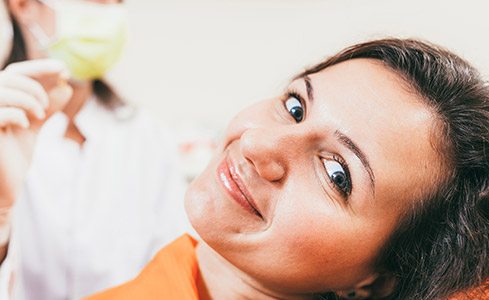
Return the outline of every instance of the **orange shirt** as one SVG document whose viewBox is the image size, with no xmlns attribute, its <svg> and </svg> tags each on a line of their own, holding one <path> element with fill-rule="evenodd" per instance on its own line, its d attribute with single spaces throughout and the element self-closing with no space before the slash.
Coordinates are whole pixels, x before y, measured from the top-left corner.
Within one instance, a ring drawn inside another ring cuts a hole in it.
<svg viewBox="0 0 489 300">
<path fill-rule="evenodd" d="M 195 251 L 197 243 L 193 238 L 188 235 L 184 235 L 158 252 L 154 258 L 143 270 L 136 278 L 124 284 L 87 298 L 88 300 L 127 299 L 168 299 L 191 300 L 198 300 L 198 292 L 196 284 L 199 275 L 199 271 Z"/>
<path fill-rule="evenodd" d="M 483 287 L 466 292 L 463 292 L 451 297 L 447 300 L 489 300 L 489 288 L 488 290 L 489 283 L 489 279 L 483 286 Z"/>
</svg>

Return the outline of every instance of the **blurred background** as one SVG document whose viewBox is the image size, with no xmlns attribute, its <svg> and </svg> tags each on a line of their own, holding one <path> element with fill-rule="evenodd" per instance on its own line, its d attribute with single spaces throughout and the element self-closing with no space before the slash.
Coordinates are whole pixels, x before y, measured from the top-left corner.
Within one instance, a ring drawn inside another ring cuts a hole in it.
<svg viewBox="0 0 489 300">
<path fill-rule="evenodd" d="M 278 95 L 293 75 L 350 44 L 375 38 L 389 36 L 422 38 L 445 46 L 470 61 L 480 69 L 483 74 L 489 74 L 489 1 L 419 0 L 403 1 L 397 0 L 153 0 L 127 0 L 130 25 L 129 43 L 123 59 L 109 76 L 128 101 L 147 108 L 161 124 L 175 129 L 183 140 L 203 140 L 196 143 L 205 149 L 191 159 L 189 164 L 205 161 L 207 140 L 222 132 L 229 120 L 243 107 L 255 101 Z"/>
</svg>

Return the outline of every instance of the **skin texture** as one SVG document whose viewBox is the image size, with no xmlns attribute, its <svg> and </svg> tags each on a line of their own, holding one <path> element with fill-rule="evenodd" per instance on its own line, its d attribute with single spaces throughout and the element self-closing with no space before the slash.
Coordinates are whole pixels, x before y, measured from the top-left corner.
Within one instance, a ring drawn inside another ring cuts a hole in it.
<svg viewBox="0 0 489 300">
<path fill-rule="evenodd" d="M 304 78 L 293 81 L 283 97 L 260 102 L 241 112 L 231 122 L 215 157 L 204 172 L 191 184 L 186 196 L 186 208 L 191 222 L 205 243 L 199 245 L 198 254 L 203 276 L 201 287 L 209 297 L 254 297 L 263 298 L 265 294 L 281 298 L 307 297 L 311 292 L 344 291 L 370 284 L 378 276 L 374 262 L 382 247 L 393 232 L 403 213 L 411 207 L 435 184 L 440 163 L 432 144 L 431 132 L 436 124 L 429 109 L 417 95 L 411 92 L 399 76 L 376 61 L 364 59 L 357 59 L 335 65 L 309 77 L 312 88 L 309 97 Z M 217 170 L 224 159 L 234 169 L 262 217 L 240 206 L 226 189 Z M 345 197 L 330 179 L 331 172 L 324 167 L 324 161 L 331 169 L 337 159 L 347 163 L 351 179 L 351 193 Z M 296 122 L 284 105 L 291 90 L 305 99 L 305 115 L 301 123 Z M 369 162 L 375 182 L 373 187 L 368 173 L 358 157 L 338 140 L 338 131 L 349 137 L 361 150 Z"/>
</svg>

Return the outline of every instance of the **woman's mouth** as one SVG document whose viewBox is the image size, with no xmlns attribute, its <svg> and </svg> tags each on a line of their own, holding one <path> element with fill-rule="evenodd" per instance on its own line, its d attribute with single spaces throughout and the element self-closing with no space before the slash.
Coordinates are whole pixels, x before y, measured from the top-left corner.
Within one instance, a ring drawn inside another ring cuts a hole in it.
<svg viewBox="0 0 489 300">
<path fill-rule="evenodd" d="M 256 205 L 253 200 L 251 196 L 246 189 L 240 177 L 236 171 L 235 167 L 224 158 L 223 161 L 218 165 L 217 172 L 218 178 L 220 182 L 233 200 L 239 204 L 243 208 L 247 211 L 257 216 L 263 220 L 263 217 L 256 207 Z"/>
</svg>

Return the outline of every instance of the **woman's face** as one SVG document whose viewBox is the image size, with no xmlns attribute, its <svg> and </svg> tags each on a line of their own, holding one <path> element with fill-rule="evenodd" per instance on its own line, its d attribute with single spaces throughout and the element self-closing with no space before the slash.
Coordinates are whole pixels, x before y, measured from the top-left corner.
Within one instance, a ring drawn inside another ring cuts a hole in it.
<svg viewBox="0 0 489 300">
<path fill-rule="evenodd" d="M 420 98 L 408 90 L 399 76 L 374 60 L 356 59 L 339 64 L 291 83 L 283 97 L 260 102 L 239 113 L 230 124 L 219 151 L 207 168 L 191 185 L 186 196 L 186 205 L 189 218 L 202 239 L 232 264 L 270 288 L 290 292 L 314 292 L 350 288 L 375 273 L 374 262 L 382 247 L 393 232 L 403 213 L 409 210 L 421 196 L 436 184 L 439 162 L 430 134 L 434 126 L 433 116 Z"/>
<path fill-rule="evenodd" d="M 39 25 L 44 29 L 49 36 L 55 35 L 56 22 L 55 21 L 55 11 L 53 11 L 53 7 L 56 7 L 57 2 L 64 1 L 68 1 L 66 0 L 32 0 L 39 5 L 37 17 Z M 91 4 L 89 3 L 108 4 L 117 4 L 122 2 L 122 0 L 67 0 L 73 2 Z"/>
</svg>

